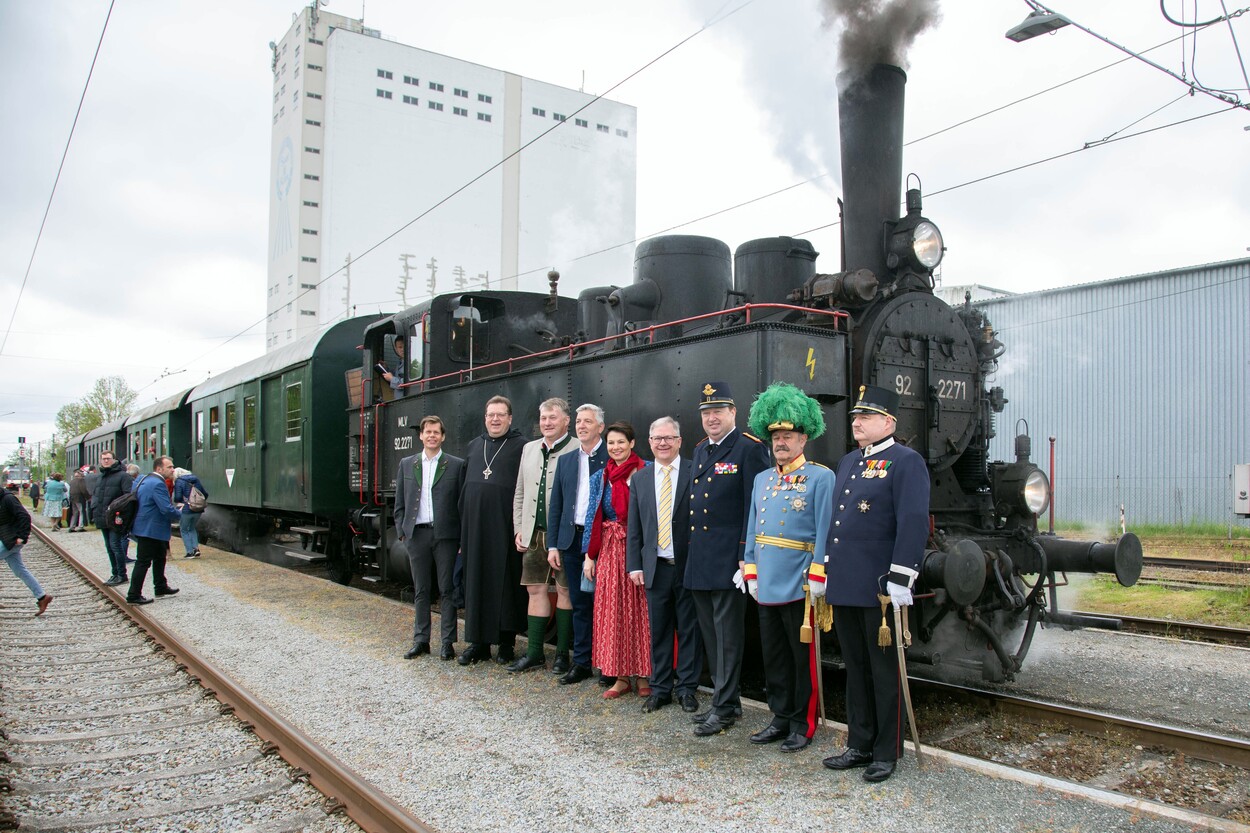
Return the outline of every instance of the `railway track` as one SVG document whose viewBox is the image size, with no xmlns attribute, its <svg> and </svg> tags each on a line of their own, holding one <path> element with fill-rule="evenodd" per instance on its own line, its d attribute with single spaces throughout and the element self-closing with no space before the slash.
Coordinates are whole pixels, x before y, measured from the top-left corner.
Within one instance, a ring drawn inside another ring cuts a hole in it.
<svg viewBox="0 0 1250 833">
<path fill-rule="evenodd" d="M 1120 620 L 1122 624 L 1120 630 L 1127 632 L 1250 648 L 1250 629 L 1136 616 L 1085 611 L 1068 611 L 1076 616 L 1095 618 L 1111 618 Z"/>
<path fill-rule="evenodd" d="M 131 607 L 41 530 L 35 530 L 43 549 L 33 540 L 22 553 L 55 600 L 45 617 L 33 618 L 24 587 L 8 585 L 0 595 L 0 714 L 4 729 L 0 752 L 0 830 L 90 831 L 190 829 L 278 831 L 421 833 L 430 829 L 356 775 L 192 651 L 142 608 Z M 178 604 L 176 596 L 159 604 Z"/>
<path fill-rule="evenodd" d="M 1143 560 L 1143 566 L 1152 567 L 1180 569 L 1204 572 L 1250 573 L 1250 561 L 1217 560 L 1209 559 L 1196 559 L 1177 557 L 1145 556 Z"/>
<path fill-rule="evenodd" d="M 1056 722 L 1077 730 L 1098 736 L 1114 730 L 1138 746 L 1160 748 L 1202 760 L 1250 770 L 1250 740 L 1231 737 L 1129 718 L 1112 714 L 967 686 L 913 677 L 912 682 L 916 687 L 945 694 L 957 699 L 974 700 L 989 704 L 995 712 L 1035 722 Z"/>
</svg>

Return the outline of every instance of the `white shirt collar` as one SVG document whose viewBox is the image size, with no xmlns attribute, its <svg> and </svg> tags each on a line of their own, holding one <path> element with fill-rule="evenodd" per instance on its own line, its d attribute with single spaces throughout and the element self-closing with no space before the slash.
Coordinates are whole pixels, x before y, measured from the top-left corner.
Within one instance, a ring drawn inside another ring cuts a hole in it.
<svg viewBox="0 0 1250 833">
<path fill-rule="evenodd" d="M 868 457 L 885 450 L 895 444 L 895 439 L 891 436 L 886 438 L 875 444 L 870 444 L 862 448 L 864 457 Z"/>
</svg>

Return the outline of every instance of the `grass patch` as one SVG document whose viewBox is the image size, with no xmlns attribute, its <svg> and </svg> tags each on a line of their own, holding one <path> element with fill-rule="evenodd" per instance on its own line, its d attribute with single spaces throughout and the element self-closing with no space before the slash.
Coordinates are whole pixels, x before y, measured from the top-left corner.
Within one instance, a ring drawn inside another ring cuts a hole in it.
<svg viewBox="0 0 1250 833">
<path fill-rule="evenodd" d="M 1199 523 L 1184 525 L 1154 524 L 1130 524 L 1127 529 L 1143 540 L 1151 538 L 1188 538 L 1205 541 L 1212 539 L 1228 540 L 1230 534 L 1228 523 Z M 1111 539 L 1120 535 L 1118 522 L 1101 526 L 1080 522 L 1058 522 L 1055 531 L 1059 537 L 1078 539 Z M 1240 518 L 1232 524 L 1231 537 L 1235 540 L 1250 540 L 1250 525 Z M 1039 528 L 1044 530 L 1046 525 L 1039 523 Z"/>
<path fill-rule="evenodd" d="M 1076 608 L 1096 612 L 1139 616 L 1195 622 L 1245 628 L 1250 626 L 1250 587 L 1226 590 L 1194 589 L 1170 589 L 1150 584 L 1128 588 L 1120 587 L 1111 576 L 1097 575 L 1077 590 Z"/>
</svg>

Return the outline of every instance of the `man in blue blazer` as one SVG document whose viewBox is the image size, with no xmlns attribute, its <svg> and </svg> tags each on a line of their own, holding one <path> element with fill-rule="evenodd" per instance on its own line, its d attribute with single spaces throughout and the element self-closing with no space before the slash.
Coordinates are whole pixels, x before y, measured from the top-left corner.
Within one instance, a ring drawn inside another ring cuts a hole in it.
<svg viewBox="0 0 1250 833">
<path fill-rule="evenodd" d="M 702 671 L 703 651 L 693 599 L 683 585 L 689 542 L 691 463 L 680 457 L 681 431 L 678 421 L 666 415 L 651 424 L 648 437 L 655 461 L 631 475 L 630 496 L 626 550 L 626 570 L 631 581 L 646 589 L 651 637 L 651 693 L 641 711 L 653 712 L 676 699 L 685 712 L 696 712 L 699 706 L 695 694 Z M 677 640 L 676 681 L 674 685 L 674 634 Z M 660 515 L 667 516 L 666 534 L 661 535 Z"/>
<path fill-rule="evenodd" d="M 716 735 L 732 726 L 741 709 L 739 685 L 744 647 L 745 585 L 742 574 L 746 519 L 750 505 L 752 485 L 757 474 L 771 465 L 767 447 L 756 437 L 736 430 L 736 405 L 726 382 L 709 382 L 701 390 L 700 415 L 707 438 L 696 447 L 693 458 L 690 509 L 691 538 L 684 583 L 693 596 L 703 642 L 706 647 L 714 690 L 712 708 L 696 717 L 695 735 L 702 736 Z"/>
<path fill-rule="evenodd" d="M 414 590 L 414 624 L 412 645 L 404 657 L 408 659 L 430 653 L 431 631 L 431 568 L 436 569 L 440 598 L 441 660 L 453 659 L 457 630 L 456 608 L 452 596 L 452 579 L 456 554 L 459 548 L 461 525 L 458 506 L 465 478 L 465 460 L 445 453 L 441 449 L 445 436 L 445 425 L 439 416 L 425 416 L 417 427 L 423 448 L 421 453 L 403 458 L 398 466 L 393 517 L 399 539 L 406 546 Z"/>
<path fill-rule="evenodd" d="M 145 476 L 132 487 L 137 493 L 137 510 L 130 533 L 137 546 L 136 562 L 132 571 L 126 601 L 132 604 L 140 605 L 152 602 L 152 598 L 142 596 L 142 592 L 149 566 L 152 571 L 154 596 L 167 596 L 176 594 L 180 591 L 168 584 L 165 573 L 172 521 L 178 520 L 181 513 L 172 503 L 165 478 L 172 478 L 174 467 L 171 457 L 161 456 L 155 459 L 153 472 Z"/>
<path fill-rule="evenodd" d="M 605 423 L 603 409 L 596 405 L 584 404 L 577 409 L 573 426 L 581 447 L 558 460 L 548 509 L 548 560 L 553 570 L 563 571 L 572 608 L 572 666 L 558 681 L 562 684 L 576 683 L 591 677 L 593 612 L 593 594 L 581 592 L 580 583 L 583 571 L 585 527 L 588 522 L 590 494 L 590 478 L 604 467 L 608 458 L 606 447 L 602 440 Z"/>
</svg>

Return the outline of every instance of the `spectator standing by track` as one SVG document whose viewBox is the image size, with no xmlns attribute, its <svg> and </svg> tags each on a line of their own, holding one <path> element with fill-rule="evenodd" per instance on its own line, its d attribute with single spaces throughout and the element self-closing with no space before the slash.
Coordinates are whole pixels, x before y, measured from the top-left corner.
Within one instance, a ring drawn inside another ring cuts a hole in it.
<svg viewBox="0 0 1250 833">
<path fill-rule="evenodd" d="M 138 507 L 131 533 L 137 544 L 137 560 L 131 577 L 127 601 L 132 604 L 149 604 L 153 599 L 142 596 L 142 590 L 149 566 L 152 570 L 155 597 L 177 594 L 179 590 L 168 585 L 165 572 L 168 543 L 171 536 L 170 523 L 182 514 L 172 503 L 166 480 L 172 478 L 174 468 L 171 457 L 161 456 L 156 459 L 152 475 L 143 477 L 135 487 L 138 491 Z"/>
<path fill-rule="evenodd" d="M 15 483 L 9 483 L 0 496 L 0 554 L 13 573 L 26 584 L 37 602 L 37 617 L 45 612 L 53 597 L 45 593 L 39 583 L 24 564 L 21 555 L 21 548 L 29 538 L 32 519 L 18 497 L 19 486 Z"/>
<path fill-rule="evenodd" d="M 110 529 L 106 516 L 109 503 L 132 488 L 132 479 L 111 451 L 104 451 L 100 458 L 99 480 L 92 495 L 91 504 L 92 517 L 96 526 L 102 533 L 112 570 L 111 576 L 105 583 L 111 586 L 120 585 L 127 582 L 126 537 L 124 533 Z"/>
<path fill-rule="evenodd" d="M 31 501 L 33 511 L 37 511 L 41 493 L 40 485 L 37 481 L 31 480 L 29 486 L 28 494 Z"/>
<path fill-rule="evenodd" d="M 71 514 L 69 524 L 69 532 L 84 532 L 90 516 L 89 509 L 90 494 L 85 476 L 82 470 L 76 470 L 72 475 L 69 485 L 69 498 L 71 505 Z"/>
<path fill-rule="evenodd" d="M 68 500 L 68 486 L 64 483 L 62 473 L 55 472 L 50 475 L 43 488 L 45 505 L 43 515 L 54 520 L 52 530 L 61 530 L 65 506 Z"/>
<path fill-rule="evenodd" d="M 184 544 L 185 558 L 200 558 L 199 541 L 197 529 L 203 510 L 191 509 L 189 502 L 193 488 L 198 490 L 204 498 L 208 498 L 208 492 L 198 477 L 190 471 L 182 468 L 174 468 L 175 479 L 172 502 L 182 510 L 180 517 L 180 533 Z"/>
</svg>

